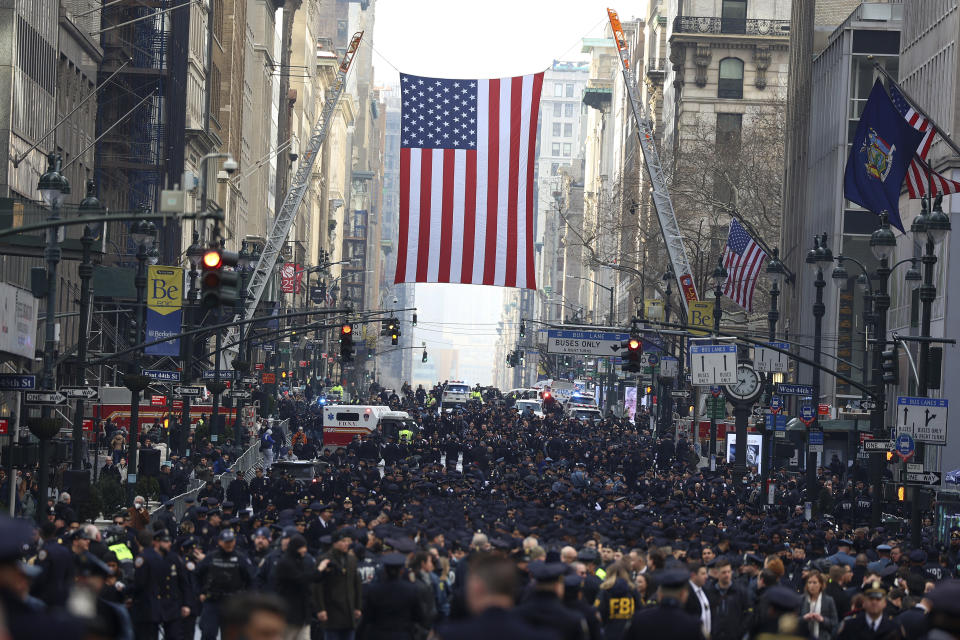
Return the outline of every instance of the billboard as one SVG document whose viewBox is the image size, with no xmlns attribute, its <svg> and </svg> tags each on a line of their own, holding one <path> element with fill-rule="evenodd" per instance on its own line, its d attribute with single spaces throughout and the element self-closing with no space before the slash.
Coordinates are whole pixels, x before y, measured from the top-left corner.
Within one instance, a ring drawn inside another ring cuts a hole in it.
<svg viewBox="0 0 960 640">
<path fill-rule="evenodd" d="M 184 276 L 182 267 L 174 267 L 159 265 L 150 265 L 148 271 L 146 343 L 148 343 L 181 333 L 183 288 Z M 144 353 L 152 355 L 180 356 L 180 340 L 177 338 L 146 347 Z"/>
<path fill-rule="evenodd" d="M 757 433 L 747 433 L 747 450 L 746 463 L 748 467 L 757 466 L 758 473 L 762 473 L 762 435 Z M 732 465 L 735 461 L 736 447 L 736 432 L 730 431 L 726 433 L 727 463 Z"/>
<path fill-rule="evenodd" d="M 0 283 L 0 352 L 6 353 L 33 360 L 36 354 L 36 340 L 38 309 L 38 301 L 29 291 L 4 283 Z"/>
</svg>

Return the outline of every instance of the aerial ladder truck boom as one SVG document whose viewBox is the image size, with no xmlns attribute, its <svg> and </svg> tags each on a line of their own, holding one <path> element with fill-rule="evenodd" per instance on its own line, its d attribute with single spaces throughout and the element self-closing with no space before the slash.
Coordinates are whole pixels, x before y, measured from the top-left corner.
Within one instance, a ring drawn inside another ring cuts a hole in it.
<svg viewBox="0 0 960 640">
<path fill-rule="evenodd" d="M 639 141 L 650 182 L 653 202 L 669 257 L 678 286 L 683 295 L 685 310 L 689 313 L 690 302 L 699 300 L 686 250 L 676 217 L 654 138 L 652 123 L 647 106 L 642 102 L 635 77 L 631 66 L 628 47 L 618 15 L 614 10 L 608 9 L 608 15 L 617 49 L 621 60 L 626 91 L 637 127 L 639 136 Z"/>
<path fill-rule="evenodd" d="M 308 189 L 311 174 L 323 143 L 327 135 L 334 110 L 345 89 L 346 77 L 363 35 L 361 31 L 354 34 L 340 62 L 334 82 L 327 92 L 324 106 L 311 134 L 306 150 L 301 154 L 298 168 L 292 180 L 288 191 L 275 218 L 247 287 L 248 298 L 243 301 L 242 312 L 235 317 L 235 322 L 252 318 L 274 271 L 277 259 L 296 218 L 298 210 Z M 235 324 L 228 332 L 226 340 L 229 362 L 225 363 L 229 368 L 239 348 L 236 343 L 239 329 Z"/>
</svg>

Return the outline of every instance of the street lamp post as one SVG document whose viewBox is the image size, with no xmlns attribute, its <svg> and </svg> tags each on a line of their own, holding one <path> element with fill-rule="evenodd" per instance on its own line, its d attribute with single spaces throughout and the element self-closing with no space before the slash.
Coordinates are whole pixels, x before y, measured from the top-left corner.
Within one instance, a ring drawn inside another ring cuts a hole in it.
<svg viewBox="0 0 960 640">
<path fill-rule="evenodd" d="M 817 453 L 814 446 L 819 446 L 822 453 L 822 444 L 813 445 L 813 433 L 823 434 L 819 424 L 818 411 L 820 396 L 821 372 L 819 367 L 822 356 L 822 328 L 825 306 L 823 299 L 823 290 L 826 284 L 823 274 L 823 265 L 834 262 L 832 252 L 827 245 L 828 234 L 824 232 L 820 237 L 814 236 L 814 247 L 807 253 L 806 262 L 815 272 L 815 280 L 816 296 L 812 311 L 815 319 L 813 354 L 814 365 L 811 369 L 811 384 L 813 391 L 811 401 L 813 405 L 813 421 L 808 427 L 807 468 L 807 499 L 811 504 L 815 501 L 818 484 L 817 467 Z"/>
<path fill-rule="evenodd" d="M 890 306 L 890 296 L 888 292 L 888 281 L 892 270 L 888 263 L 896 248 L 896 239 L 889 225 L 887 214 L 881 213 L 880 227 L 872 233 L 870 239 L 870 249 L 880 264 L 875 272 L 878 288 L 873 297 L 875 330 L 871 371 L 875 401 L 870 420 L 871 432 L 874 438 L 883 439 L 886 431 L 884 422 L 886 405 L 885 386 L 881 365 L 882 355 L 886 343 L 887 325 L 887 312 Z M 875 527 L 880 526 L 883 499 L 882 482 L 882 456 L 874 455 L 870 462 L 870 478 L 873 491 L 871 510 L 871 526 Z"/>
<path fill-rule="evenodd" d="M 82 250 L 82 261 L 77 271 L 81 279 L 78 352 L 77 359 L 79 374 L 78 384 L 86 385 L 85 365 L 87 356 L 87 336 L 89 328 L 90 282 L 93 272 L 91 253 L 93 241 L 92 231 L 89 225 L 85 225 L 81 240 Z M 82 455 L 84 399 L 77 399 L 74 413 L 72 466 L 74 470 L 82 470 Z M 96 197 L 96 186 L 93 180 L 87 180 L 87 196 L 79 205 L 80 214 L 96 215 L 102 211 L 101 203 Z"/>
<path fill-rule="evenodd" d="M 921 260 L 923 267 L 923 280 L 918 292 L 921 304 L 921 338 L 931 338 L 931 322 L 932 304 L 936 297 L 936 288 L 933 282 L 934 268 L 938 259 L 935 252 L 936 246 L 942 242 L 951 228 L 949 217 L 942 211 L 942 196 L 938 195 L 931 210 L 929 210 L 929 196 L 923 200 L 921 214 L 914 222 L 910 230 L 919 238 L 925 237 L 925 250 Z M 918 396 L 925 397 L 929 396 L 930 360 L 930 343 L 924 339 L 919 345 Z M 919 503 L 920 489 L 916 488 L 911 501 L 911 548 L 921 548 L 921 523 Z M 917 462 L 924 463 L 925 448 L 923 444 L 917 444 Z"/>
<path fill-rule="evenodd" d="M 141 375 L 140 360 L 140 352 L 138 348 L 131 353 L 132 361 L 129 366 L 129 372 L 124 381 L 131 394 L 131 407 L 128 440 L 127 495 L 129 503 L 133 501 L 138 473 L 138 452 L 137 447 L 140 433 L 139 416 L 140 394 L 148 385 Z M 137 269 L 134 281 L 136 290 L 136 302 L 133 321 L 135 345 L 142 344 L 146 321 L 145 293 L 147 282 L 148 245 L 152 245 L 156 232 L 155 224 L 147 221 L 142 221 L 131 225 L 131 236 L 138 246 L 136 255 Z"/>
<path fill-rule="evenodd" d="M 727 278 L 728 274 L 723 264 L 722 259 L 718 259 L 718 264 L 713 272 L 711 277 L 714 282 L 714 324 L 713 328 L 714 336 L 713 342 L 715 343 L 715 337 L 719 335 L 722 312 L 721 307 L 721 298 L 723 294 L 723 288 Z M 716 469 L 717 437 L 717 429 L 715 415 L 715 405 L 710 403 L 710 431 L 709 454 L 710 467 L 712 471 Z"/>
<path fill-rule="evenodd" d="M 780 288 L 786 277 L 786 270 L 779 257 L 779 249 L 775 246 L 771 252 L 771 258 L 766 267 L 766 273 L 771 282 L 770 297 L 770 307 L 767 315 L 768 325 L 768 338 L 771 342 L 776 340 L 777 334 L 777 324 L 779 319 L 778 298 L 781 292 Z M 767 437 L 763 439 L 764 450 L 763 455 L 764 462 L 761 477 L 761 485 L 766 492 L 773 465 L 774 440 L 776 433 L 776 425 L 777 415 L 773 415 L 771 428 L 767 431 Z M 765 393 L 768 405 L 773 395 L 774 389 L 773 373 L 768 371 L 765 375 Z"/>
<path fill-rule="evenodd" d="M 659 398 L 659 405 L 661 412 L 660 431 L 661 435 L 667 433 L 671 426 L 671 421 L 673 410 L 673 401 L 672 397 L 673 381 L 672 377 L 661 377 L 661 392 Z M 672 272 L 668 270 L 663 276 L 663 280 L 665 284 L 664 317 L 664 322 L 669 324 L 671 313 L 671 301 L 672 291 L 671 284 L 674 278 Z M 669 353 L 673 357 L 673 337 L 669 337 Z M 661 371 L 663 366 L 661 362 Z"/>
<path fill-rule="evenodd" d="M 55 338 L 56 332 L 57 295 L 57 269 L 61 256 L 61 250 L 59 244 L 59 226 L 53 226 L 48 230 L 45 257 L 47 264 L 47 302 L 46 306 L 42 385 L 45 390 L 56 390 Z M 48 158 L 48 170 L 41 176 L 37 187 L 50 211 L 47 221 L 54 222 L 60 220 L 60 208 L 66 195 L 70 193 L 70 182 L 60 173 L 61 159 L 59 154 L 49 153 Z M 44 404 L 41 415 L 42 426 L 39 422 L 34 432 L 40 439 L 39 482 L 39 506 L 37 510 L 37 518 L 44 518 L 46 513 L 48 487 L 49 439 L 57 432 L 53 425 L 52 408 Z"/>
<path fill-rule="evenodd" d="M 247 283 L 251 269 L 252 255 L 247 249 L 247 241 L 242 241 L 236 267 L 240 277 L 240 288 L 236 308 L 238 313 L 242 312 L 247 300 Z M 239 328 L 239 335 L 238 358 L 240 362 L 234 361 L 234 375 L 233 390 L 240 390 L 241 379 L 249 370 L 249 362 L 246 358 L 245 348 L 245 331 L 246 325 L 241 324 Z M 237 397 L 235 403 L 234 441 L 236 447 L 241 448 L 241 416 L 244 402 L 242 397 Z"/>
<path fill-rule="evenodd" d="M 189 274 L 189 288 L 187 294 L 187 308 L 184 316 L 185 322 L 185 330 L 189 334 L 182 338 L 181 352 L 183 353 L 181 383 L 187 386 L 193 381 L 194 336 L 188 332 L 194 330 L 194 322 L 195 306 L 199 295 L 199 291 L 196 285 L 200 266 L 204 252 L 199 243 L 199 232 L 195 230 L 192 234 L 192 242 L 186 252 L 190 268 Z M 187 395 L 182 398 L 183 410 L 179 442 L 179 453 L 184 456 L 188 454 L 188 443 L 192 425 L 191 414 L 192 398 Z"/>
</svg>

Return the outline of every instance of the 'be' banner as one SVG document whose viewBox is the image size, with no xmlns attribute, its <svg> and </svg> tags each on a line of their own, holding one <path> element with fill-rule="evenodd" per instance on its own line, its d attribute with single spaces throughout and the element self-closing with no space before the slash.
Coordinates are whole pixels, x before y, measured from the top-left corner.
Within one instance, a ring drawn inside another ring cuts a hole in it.
<svg viewBox="0 0 960 640">
<path fill-rule="evenodd" d="M 183 287 L 184 277 L 183 268 L 158 265 L 148 266 L 148 285 L 146 342 L 149 343 L 181 333 Z M 152 355 L 180 356 L 180 339 L 176 338 L 146 347 L 144 353 Z"/>
</svg>

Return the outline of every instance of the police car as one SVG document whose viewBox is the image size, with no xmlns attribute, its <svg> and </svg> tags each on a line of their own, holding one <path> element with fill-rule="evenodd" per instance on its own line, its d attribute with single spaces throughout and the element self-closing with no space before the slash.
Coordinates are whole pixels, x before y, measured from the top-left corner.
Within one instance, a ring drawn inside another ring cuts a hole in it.
<svg viewBox="0 0 960 640">
<path fill-rule="evenodd" d="M 471 388 L 463 381 L 448 381 L 444 386 L 441 398 L 441 407 L 445 409 L 449 408 L 451 409 L 457 406 L 465 406 L 470 399 Z"/>
<path fill-rule="evenodd" d="M 541 401 L 533 399 L 524 399 L 520 400 L 517 400 L 514 406 L 518 413 L 522 415 L 528 410 L 534 415 L 541 418 L 544 418 L 543 408 Z"/>
<path fill-rule="evenodd" d="M 571 401 L 567 403 L 565 409 L 567 416 L 579 420 L 585 420 L 591 422 L 599 422 L 603 417 L 602 413 L 594 404 L 576 403 Z"/>
</svg>

